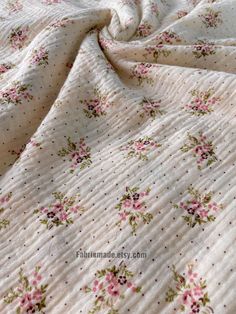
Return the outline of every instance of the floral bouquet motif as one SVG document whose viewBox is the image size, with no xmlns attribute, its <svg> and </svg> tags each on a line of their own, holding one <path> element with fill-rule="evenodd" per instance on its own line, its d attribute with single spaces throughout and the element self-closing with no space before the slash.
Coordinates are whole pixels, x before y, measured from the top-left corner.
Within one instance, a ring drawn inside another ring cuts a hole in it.
<svg viewBox="0 0 236 314">
<path fill-rule="evenodd" d="M 23 5 L 21 1 L 22 0 L 8 0 L 7 3 L 6 7 L 9 12 L 11 13 L 15 13 L 21 11 L 23 9 Z"/>
<path fill-rule="evenodd" d="M 147 213 L 146 206 L 145 198 L 149 195 L 150 189 L 151 188 L 147 188 L 146 191 L 139 192 L 139 188 L 137 187 L 132 188 L 126 187 L 126 192 L 122 197 L 120 201 L 115 207 L 115 208 L 119 210 L 119 215 L 120 219 L 116 224 L 116 225 L 121 226 L 123 222 L 124 222 L 128 221 L 129 225 L 130 225 L 132 230 L 131 234 L 133 235 L 135 234 L 137 229 L 141 222 L 145 223 L 146 224 L 150 223 L 153 218 L 153 216 L 151 213 Z"/>
<path fill-rule="evenodd" d="M 161 100 L 155 101 L 150 99 L 144 98 L 141 104 L 143 111 L 140 115 L 142 118 L 146 116 L 148 116 L 154 119 L 159 115 L 162 115 L 164 113 L 160 108 L 160 106 Z"/>
<path fill-rule="evenodd" d="M 185 144 L 181 147 L 181 151 L 185 153 L 191 150 L 193 157 L 197 158 L 197 162 L 198 168 L 200 171 L 204 166 L 208 167 L 209 166 L 213 163 L 217 161 L 217 159 L 216 155 L 214 151 L 214 147 L 211 141 L 207 141 L 206 135 L 205 137 L 202 133 L 203 132 L 199 132 L 199 136 L 195 136 L 188 134 L 188 140 L 186 144 Z"/>
<path fill-rule="evenodd" d="M 211 56 L 209 55 L 214 55 L 216 53 L 215 46 L 213 43 L 208 42 L 201 40 L 199 40 L 193 47 L 193 53 L 196 58 L 199 59 L 202 57 Z"/>
<path fill-rule="evenodd" d="M 165 31 L 163 32 L 158 35 L 157 35 L 156 39 L 158 43 L 158 45 L 168 44 L 170 45 L 176 43 L 181 42 L 181 39 L 175 32 L 171 31 Z"/>
<path fill-rule="evenodd" d="M 17 287 L 10 289 L 7 293 L 4 298 L 4 303 L 10 304 L 17 300 L 19 305 L 16 310 L 16 314 L 33 313 L 39 313 L 43 314 L 45 313 L 44 309 L 46 308 L 46 291 L 49 284 L 41 284 L 42 278 L 39 272 L 41 267 L 40 266 L 36 266 L 34 271 L 32 275 L 27 276 L 23 273 L 23 269 L 21 267 L 19 274 L 19 278 Z"/>
<path fill-rule="evenodd" d="M 155 140 L 150 137 L 147 136 L 143 138 L 139 138 L 138 140 L 132 140 L 127 143 L 128 144 L 121 147 L 121 151 L 126 151 L 127 153 L 127 158 L 137 157 L 138 159 L 143 160 L 148 160 L 147 154 L 151 151 L 161 146 L 161 144 L 158 144 Z"/>
<path fill-rule="evenodd" d="M 93 307 L 88 313 L 93 314 L 100 312 L 101 313 L 106 313 L 102 311 L 106 311 L 109 314 L 118 314 L 118 310 L 114 306 L 115 302 L 119 299 L 125 299 L 125 293 L 129 288 L 133 293 L 137 293 L 141 291 L 141 287 L 138 287 L 131 281 L 134 275 L 131 271 L 129 271 L 126 265 L 122 262 L 118 267 L 114 265 L 114 266 L 97 271 L 92 286 L 85 286 L 83 289 L 85 293 L 93 293 L 95 299 Z"/>
<path fill-rule="evenodd" d="M 175 43 L 181 42 L 181 40 L 179 36 L 175 33 L 171 31 L 165 31 L 156 36 L 157 44 L 154 46 L 150 46 L 146 48 L 145 47 L 146 54 L 144 54 L 144 57 L 150 56 L 151 54 L 154 59 L 156 63 L 157 61 L 160 56 L 167 57 L 171 54 L 171 50 L 168 50 L 167 45 L 171 45 Z"/>
<path fill-rule="evenodd" d="M 219 11 L 214 11 L 214 10 L 210 8 L 206 8 L 206 12 L 198 16 L 202 19 L 202 21 L 207 28 L 215 28 L 224 21 L 220 18 L 221 12 Z"/>
<path fill-rule="evenodd" d="M 65 28 L 68 24 L 72 24 L 75 22 L 71 20 L 70 19 L 66 17 L 64 18 L 60 19 L 62 20 L 57 20 L 53 22 L 52 22 L 48 25 L 46 29 L 49 30 L 53 29 L 62 28 L 60 27 Z"/>
<path fill-rule="evenodd" d="M 148 52 L 144 54 L 144 57 L 146 57 L 150 55 L 152 55 L 153 59 L 157 62 L 157 61 L 160 56 L 167 57 L 171 54 L 171 51 L 164 48 L 166 47 L 162 44 L 159 44 L 155 46 L 152 46 L 145 48 L 145 51 Z"/>
<path fill-rule="evenodd" d="M 24 101 L 28 101 L 33 99 L 33 97 L 28 91 L 31 86 L 30 84 L 23 84 L 18 81 L 14 81 L 16 82 L 13 82 L 11 87 L 7 88 L 4 90 L 0 91 L 0 103 L 7 104 L 12 103 L 16 105 L 20 104 Z"/>
<path fill-rule="evenodd" d="M 41 65 L 46 66 L 48 63 L 48 50 L 47 50 L 43 47 L 38 48 L 40 49 L 35 49 L 31 57 L 30 63 L 33 65 Z"/>
<path fill-rule="evenodd" d="M 19 26 L 11 31 L 9 38 L 10 43 L 12 48 L 16 50 L 18 50 L 22 49 L 25 45 L 25 44 L 28 39 L 28 35 L 29 29 L 28 25 L 27 27 L 23 27 Z"/>
<path fill-rule="evenodd" d="M 0 214 L 1 214 L 6 210 L 6 206 L 9 201 L 10 200 L 12 196 L 12 192 L 9 192 L 8 194 L 4 196 L 0 196 Z M 7 219 L 0 219 L 0 230 L 6 228 L 10 223 L 11 222 Z"/>
<path fill-rule="evenodd" d="M 154 81 L 149 75 L 151 71 L 154 66 L 154 65 L 146 63 L 141 63 L 134 65 L 131 69 L 131 75 L 130 77 L 131 79 L 136 78 L 138 79 L 138 85 L 140 86 L 146 81 L 147 84 L 151 84 L 151 86 L 154 82 Z"/>
<path fill-rule="evenodd" d="M 8 62 L 9 63 L 4 63 L 0 64 L 0 75 L 4 73 L 13 68 L 14 65 L 12 63 Z"/>
<path fill-rule="evenodd" d="M 21 1 L 22 0 L 8 0 L 7 3 L 6 7 L 9 12 L 11 13 L 15 13 L 22 10 L 23 9 L 23 5 Z"/>
<path fill-rule="evenodd" d="M 84 139 L 82 137 L 79 141 L 79 143 L 73 142 L 71 140 L 69 136 L 67 139 L 67 148 L 63 148 L 58 152 L 58 156 L 63 157 L 69 155 L 70 159 L 69 159 L 72 163 L 70 167 L 70 171 L 72 174 L 75 170 L 78 166 L 81 170 L 86 168 L 90 166 L 92 163 L 90 151 L 91 149 L 86 144 Z"/>
<path fill-rule="evenodd" d="M 156 16 L 156 18 L 159 14 L 159 11 L 157 3 L 153 2 L 151 2 L 151 10 L 152 14 Z"/>
<path fill-rule="evenodd" d="M 200 116 L 213 112 L 213 107 L 219 103 L 220 99 L 220 97 L 211 97 L 214 93 L 214 89 L 209 89 L 206 91 L 201 91 L 196 89 L 191 91 L 193 98 L 190 103 L 185 106 L 186 110 L 190 113 L 194 115 Z"/>
<path fill-rule="evenodd" d="M 146 37 L 150 35 L 151 33 L 152 26 L 146 21 L 143 21 L 138 27 L 136 36 L 137 35 L 139 37 Z"/>
<path fill-rule="evenodd" d="M 180 19 L 187 15 L 188 13 L 189 12 L 184 10 L 180 10 L 177 12 L 177 16 L 179 20 Z"/>
<path fill-rule="evenodd" d="M 46 207 L 42 207 L 34 211 L 34 214 L 39 214 L 44 218 L 40 219 L 41 224 L 42 224 L 46 225 L 47 229 L 51 229 L 55 226 L 57 227 L 63 225 L 69 226 L 67 225 L 73 224 L 73 216 L 75 216 L 79 214 L 77 213 L 81 213 L 85 210 L 80 206 L 75 204 L 79 195 L 77 195 L 74 197 L 68 197 L 64 195 L 66 194 L 59 192 L 55 192 L 51 194 L 54 196 L 55 200 L 53 203 Z"/>
<path fill-rule="evenodd" d="M 198 224 L 200 225 L 209 222 L 215 221 L 216 217 L 215 216 L 216 213 L 223 208 L 223 205 L 219 205 L 213 201 L 212 200 L 212 192 L 207 193 L 202 195 L 198 190 L 190 186 L 187 191 L 190 197 L 186 201 L 178 203 L 180 204 L 175 204 L 174 207 L 177 208 L 182 209 L 185 213 L 186 211 L 186 215 L 182 216 L 189 226 L 192 227 L 196 226 Z"/>
<path fill-rule="evenodd" d="M 166 302 L 173 302 L 176 298 L 178 305 L 177 309 L 179 313 L 185 312 L 183 313 L 193 314 L 197 313 L 202 314 L 207 314 L 214 313 L 213 309 L 209 305 L 210 301 L 207 290 L 206 292 L 207 286 L 206 281 L 199 277 L 198 273 L 194 272 L 193 265 L 189 264 L 185 275 L 181 275 L 176 271 L 175 266 L 172 266 L 173 279 L 175 283 L 175 288 L 170 287 L 166 294 Z"/>
<path fill-rule="evenodd" d="M 97 117 L 103 116 L 107 114 L 107 110 L 111 105 L 112 107 L 113 103 L 108 101 L 108 96 L 106 95 L 102 95 L 102 94 L 97 87 L 94 91 L 95 97 L 91 99 L 82 101 L 80 102 L 86 106 L 86 109 L 83 110 L 88 118 Z"/>
</svg>

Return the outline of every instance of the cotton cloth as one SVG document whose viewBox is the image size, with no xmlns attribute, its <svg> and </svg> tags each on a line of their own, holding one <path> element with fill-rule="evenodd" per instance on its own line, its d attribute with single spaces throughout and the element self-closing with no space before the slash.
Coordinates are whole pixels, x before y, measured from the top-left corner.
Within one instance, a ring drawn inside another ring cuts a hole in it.
<svg viewBox="0 0 236 314">
<path fill-rule="evenodd" d="M 236 147 L 236 77 L 236 0 L 2 0 L 0 4 L 0 171 L 1 294 L 0 313 L 14 313 L 76 314 L 80 313 L 137 314 L 207 313 L 236 314 L 235 283 L 236 255 L 235 251 Z M 99 257 L 83 257 L 84 252 L 102 253 Z M 105 256 L 110 252 L 116 255 Z"/>
</svg>

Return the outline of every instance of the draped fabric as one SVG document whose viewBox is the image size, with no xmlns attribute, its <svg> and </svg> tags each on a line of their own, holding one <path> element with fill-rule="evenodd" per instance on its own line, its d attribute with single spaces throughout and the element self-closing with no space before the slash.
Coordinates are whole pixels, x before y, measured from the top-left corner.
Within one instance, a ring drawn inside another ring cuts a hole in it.
<svg viewBox="0 0 236 314">
<path fill-rule="evenodd" d="M 176 313 L 195 314 L 236 314 L 235 287 L 235 274 L 236 258 L 235 250 L 236 148 L 236 112 L 235 108 L 236 72 L 236 0 L 1 0 L 0 7 L 0 174 L 1 292 L 0 313 L 101 314 L 169 314 Z"/>
</svg>

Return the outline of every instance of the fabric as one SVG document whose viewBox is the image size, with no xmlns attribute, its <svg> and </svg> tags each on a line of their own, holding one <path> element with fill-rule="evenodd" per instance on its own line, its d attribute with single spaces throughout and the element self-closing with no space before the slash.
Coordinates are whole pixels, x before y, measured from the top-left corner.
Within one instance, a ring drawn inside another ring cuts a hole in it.
<svg viewBox="0 0 236 314">
<path fill-rule="evenodd" d="M 235 256 L 236 114 L 235 108 L 236 72 L 236 0 L 226 0 L 2 0 L 0 6 L 0 169 L 1 294 L 0 312 L 4 314 L 12 313 L 89 314 L 102 313 L 169 314 L 176 313 L 195 314 L 236 314 L 235 285 Z"/>
</svg>

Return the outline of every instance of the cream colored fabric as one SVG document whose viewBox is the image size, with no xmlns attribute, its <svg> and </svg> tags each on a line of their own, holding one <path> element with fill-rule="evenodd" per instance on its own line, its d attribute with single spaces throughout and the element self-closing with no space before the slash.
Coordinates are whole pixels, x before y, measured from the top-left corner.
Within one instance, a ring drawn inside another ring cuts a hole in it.
<svg viewBox="0 0 236 314">
<path fill-rule="evenodd" d="M 2 0 L 0 4 L 0 147 L 1 293 L 0 313 L 26 313 L 74 314 L 83 313 L 129 313 L 142 314 L 201 313 L 236 314 L 235 287 L 235 198 L 236 122 L 235 118 L 236 62 L 236 0 L 103 0 L 99 1 L 71 0 Z M 147 253 L 145 258 L 80 258 L 79 252 Z M 29 280 L 28 286 L 20 274 L 20 268 Z M 171 287 L 174 291 L 173 300 L 168 299 Z M 204 303 L 202 297 L 207 291 L 209 299 Z M 42 291 L 41 284 L 49 284 Z M 105 270 L 100 277 L 98 270 Z"/>
</svg>

